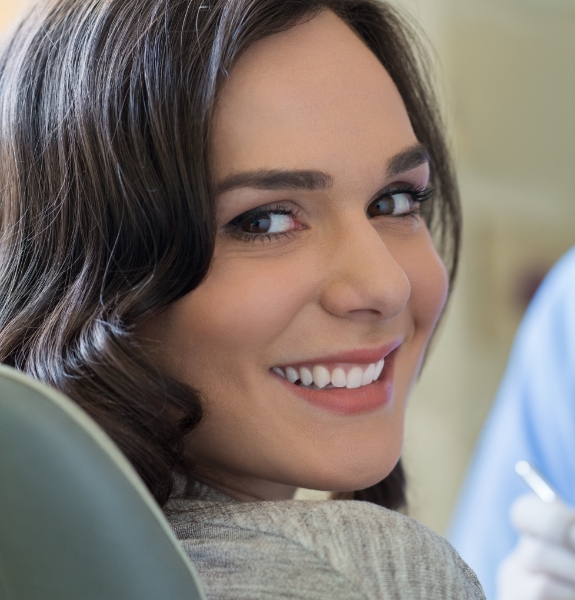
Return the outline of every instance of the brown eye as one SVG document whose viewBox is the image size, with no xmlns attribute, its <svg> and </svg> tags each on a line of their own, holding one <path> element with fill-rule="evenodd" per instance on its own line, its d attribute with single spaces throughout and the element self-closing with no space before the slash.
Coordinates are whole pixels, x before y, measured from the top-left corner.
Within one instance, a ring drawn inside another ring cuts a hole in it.
<svg viewBox="0 0 575 600">
<path fill-rule="evenodd" d="M 239 225 L 239 230 L 244 233 L 257 234 L 262 234 L 283 233 L 294 229 L 294 222 L 290 214 L 283 214 L 273 211 L 257 214 L 241 221 Z"/>
<path fill-rule="evenodd" d="M 368 213 L 369 217 L 384 216 L 399 216 L 411 213 L 413 210 L 416 203 L 413 199 L 410 193 L 401 192 L 384 196 L 371 204 L 368 208 Z"/>
<path fill-rule="evenodd" d="M 246 222 L 241 225 L 241 231 L 248 233 L 268 233 L 270 227 L 271 221 L 270 217 L 268 216 L 266 217 L 254 218 Z"/>
<path fill-rule="evenodd" d="M 393 213 L 395 204 L 391 196 L 386 196 L 374 202 L 368 207 L 367 213 L 369 217 L 374 217 L 384 215 L 392 215 Z"/>
</svg>

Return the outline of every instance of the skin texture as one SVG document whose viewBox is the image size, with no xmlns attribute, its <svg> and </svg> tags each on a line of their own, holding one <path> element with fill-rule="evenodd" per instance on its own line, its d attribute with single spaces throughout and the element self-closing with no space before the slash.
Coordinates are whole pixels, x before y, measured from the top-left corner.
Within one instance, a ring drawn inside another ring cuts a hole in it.
<svg viewBox="0 0 575 600">
<path fill-rule="evenodd" d="M 402 101 L 389 75 L 363 42 L 334 14 L 326 10 L 309 21 L 255 43 L 238 60 L 224 86 L 217 109 L 212 150 L 213 172 L 217 183 L 238 172 L 266 169 L 318 170 L 330 175 L 332 186 L 322 190 L 268 190 L 244 187 L 227 190 L 216 197 L 219 231 L 214 259 L 208 276 L 198 288 L 140 327 L 162 368 L 201 392 L 206 417 L 189 438 L 186 449 L 197 463 L 196 477 L 242 500 L 291 498 L 297 487 L 339 491 L 363 489 L 385 478 L 398 460 L 402 447 L 406 399 L 447 296 L 447 275 L 421 216 L 367 216 L 375 194 L 384 187 L 426 186 L 430 170 L 426 163 L 391 178 L 386 175 L 389 159 L 417 142 Z M 393 396 L 389 404 L 362 414 L 342 415 L 314 406 L 290 393 L 270 372 L 270 368 L 358 348 L 373 348 L 399 340 L 403 341 L 396 354 Z M 268 205 L 297 209 L 298 217 L 287 219 L 290 236 L 245 242 L 227 231 L 225 225 L 245 211 Z"/>
</svg>

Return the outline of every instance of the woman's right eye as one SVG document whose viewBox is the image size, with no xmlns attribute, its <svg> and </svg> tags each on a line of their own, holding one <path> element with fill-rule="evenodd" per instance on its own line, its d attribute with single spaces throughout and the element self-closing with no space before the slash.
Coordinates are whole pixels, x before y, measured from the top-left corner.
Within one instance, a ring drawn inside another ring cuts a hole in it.
<svg viewBox="0 0 575 600">
<path fill-rule="evenodd" d="M 298 214 L 295 210 L 281 206 L 266 208 L 259 208 L 243 213 L 231 221 L 226 227 L 229 234 L 246 241 L 253 241 L 258 240 L 265 241 L 265 239 L 271 240 L 272 235 L 276 239 L 282 236 L 290 235 L 292 231 L 297 230 L 302 228 L 296 220 Z"/>
<path fill-rule="evenodd" d="M 261 216 L 255 216 L 246 220 L 239 225 L 239 231 L 252 234 L 261 234 L 282 233 L 293 228 L 293 220 L 289 214 L 280 214 L 271 211 Z"/>
</svg>

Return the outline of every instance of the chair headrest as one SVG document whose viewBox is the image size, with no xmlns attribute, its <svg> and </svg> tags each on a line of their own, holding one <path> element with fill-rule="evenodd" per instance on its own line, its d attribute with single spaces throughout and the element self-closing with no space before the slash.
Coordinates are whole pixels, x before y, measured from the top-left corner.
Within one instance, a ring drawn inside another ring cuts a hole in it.
<svg viewBox="0 0 575 600">
<path fill-rule="evenodd" d="M 56 391 L 5 365 L 0 365 L 0 598 L 13 600 L 204 600 L 195 572 L 158 506 L 131 465 L 101 428 L 72 401 Z"/>
</svg>

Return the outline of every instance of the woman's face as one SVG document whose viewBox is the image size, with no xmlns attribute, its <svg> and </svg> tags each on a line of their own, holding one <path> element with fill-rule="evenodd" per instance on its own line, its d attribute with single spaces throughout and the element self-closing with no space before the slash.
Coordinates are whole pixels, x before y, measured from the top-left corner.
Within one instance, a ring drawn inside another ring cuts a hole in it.
<svg viewBox="0 0 575 600">
<path fill-rule="evenodd" d="M 186 448 L 197 465 L 196 476 L 242 500 L 291 498 L 296 487 L 342 491 L 366 488 L 386 477 L 401 453 L 406 398 L 446 298 L 448 277 L 417 209 L 428 182 L 427 152 L 418 144 L 401 97 L 386 71 L 358 37 L 330 11 L 324 11 L 308 22 L 253 44 L 231 70 L 217 106 L 212 152 L 212 167 L 217 183 L 218 238 L 211 270 L 202 284 L 142 327 L 143 337 L 159 341 L 158 361 L 170 374 L 201 392 L 205 419 L 189 437 Z M 300 387 L 314 376 L 313 390 Z"/>
</svg>

